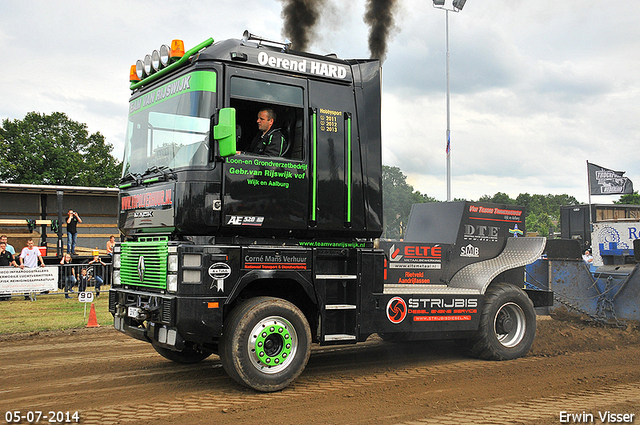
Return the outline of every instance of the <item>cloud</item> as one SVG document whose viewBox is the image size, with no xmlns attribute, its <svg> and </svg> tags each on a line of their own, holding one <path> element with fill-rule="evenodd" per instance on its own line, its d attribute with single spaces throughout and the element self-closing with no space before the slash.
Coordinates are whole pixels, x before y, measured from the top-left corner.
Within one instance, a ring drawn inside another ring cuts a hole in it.
<svg viewBox="0 0 640 425">
<path fill-rule="evenodd" d="M 609 168 L 627 170 L 627 175 L 640 186 L 640 168 L 635 154 L 640 138 L 640 79 L 640 42 L 637 31 L 640 3 L 626 3 L 622 9 L 598 0 L 575 0 L 570 2 L 507 0 L 487 2 L 469 1 L 460 13 L 449 13 L 450 57 L 452 196 L 471 199 L 500 191 L 514 196 L 520 193 L 567 193 L 586 203 L 586 159 Z M 0 47 L 3 52 L 0 118 L 22 119 L 27 112 L 65 112 L 74 120 L 87 123 L 91 132 L 101 132 L 115 148 L 114 155 L 121 155 L 127 122 L 127 103 L 130 95 L 128 77 L 129 66 L 164 43 L 180 37 L 189 48 L 210 37 L 219 40 L 240 37 L 245 29 L 269 39 L 282 39 L 282 1 L 192 0 L 178 4 L 167 0 L 89 2 L 78 0 L 44 1 L 5 0 L 0 18 Z M 383 163 L 400 167 L 417 190 L 442 200 L 446 198 L 445 165 L 445 134 L 446 130 L 445 13 L 422 0 L 401 0 L 393 16 L 397 31 L 389 38 L 383 70 Z M 368 27 L 364 21 L 366 0 L 343 3 L 333 0 L 323 0 L 324 7 L 308 49 L 316 54 L 334 53 L 343 58 L 368 58 Z M 597 202 L 610 202 L 617 197 L 600 197 Z"/>
</svg>

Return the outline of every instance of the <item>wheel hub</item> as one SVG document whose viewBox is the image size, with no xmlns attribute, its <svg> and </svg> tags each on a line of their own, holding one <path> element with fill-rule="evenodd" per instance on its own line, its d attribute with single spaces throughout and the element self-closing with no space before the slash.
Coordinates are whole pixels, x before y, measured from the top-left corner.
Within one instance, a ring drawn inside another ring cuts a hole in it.
<svg viewBox="0 0 640 425">
<path fill-rule="evenodd" d="M 255 349 L 260 362 L 267 366 L 272 366 L 280 364 L 291 354 L 292 348 L 291 341 L 291 336 L 288 330 L 280 324 L 266 327 L 257 336 L 255 344 Z"/>
<path fill-rule="evenodd" d="M 497 326 L 496 326 L 498 334 L 503 334 L 508 333 L 512 331 L 514 326 L 514 322 L 510 315 L 507 313 L 503 312 L 499 318 L 498 317 Z"/>
<path fill-rule="evenodd" d="M 275 373 L 287 366 L 293 358 L 295 354 L 297 343 L 297 336 L 293 327 L 288 321 L 281 317 L 270 317 L 262 320 L 256 324 L 252 331 L 251 336 L 248 342 L 248 348 L 250 352 L 250 357 L 253 365 L 264 372 L 271 373 Z"/>
<path fill-rule="evenodd" d="M 525 313 L 517 303 L 509 302 L 500 307 L 494 319 L 494 331 L 499 342 L 505 347 L 514 347 L 522 341 L 526 332 L 526 324 Z"/>
</svg>

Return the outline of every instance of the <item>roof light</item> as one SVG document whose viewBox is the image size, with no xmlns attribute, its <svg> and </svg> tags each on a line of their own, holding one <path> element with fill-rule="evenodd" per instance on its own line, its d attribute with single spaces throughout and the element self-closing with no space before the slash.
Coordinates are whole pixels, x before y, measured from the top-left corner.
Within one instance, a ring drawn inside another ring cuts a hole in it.
<svg viewBox="0 0 640 425">
<path fill-rule="evenodd" d="M 162 45 L 159 50 L 160 59 L 160 63 L 162 67 L 167 67 L 170 61 L 170 47 L 166 45 Z"/>
<path fill-rule="evenodd" d="M 151 56 L 147 54 L 144 59 L 144 71 L 146 75 L 151 75 L 152 71 L 151 60 Z"/>
<path fill-rule="evenodd" d="M 185 53 L 184 46 L 184 44 L 182 40 L 174 39 L 171 44 L 170 55 L 171 59 L 175 60 L 183 57 Z"/>
<path fill-rule="evenodd" d="M 135 65 L 131 65 L 130 72 L 130 82 L 135 82 L 140 81 L 140 79 L 137 74 L 137 66 L 134 64 Z"/>
<path fill-rule="evenodd" d="M 160 54 L 158 50 L 154 50 L 151 55 L 151 65 L 154 71 L 156 72 L 160 70 L 161 69 L 160 58 Z"/>
<path fill-rule="evenodd" d="M 137 60 L 136 65 L 136 74 L 140 80 L 145 77 L 144 72 L 144 65 L 142 61 L 143 60 Z"/>
<path fill-rule="evenodd" d="M 207 47 L 213 44 L 213 38 L 209 39 L 193 48 L 185 52 L 183 40 L 172 40 L 171 47 L 167 45 L 162 45 L 158 50 L 154 50 L 152 54 L 147 54 L 143 60 L 137 60 L 135 67 L 135 80 L 133 75 L 134 70 L 132 66 L 130 73 L 131 89 L 133 90 L 140 86 L 146 81 L 152 81 L 163 75 L 174 66 L 178 66 L 183 64 L 193 55 L 202 49 Z"/>
</svg>

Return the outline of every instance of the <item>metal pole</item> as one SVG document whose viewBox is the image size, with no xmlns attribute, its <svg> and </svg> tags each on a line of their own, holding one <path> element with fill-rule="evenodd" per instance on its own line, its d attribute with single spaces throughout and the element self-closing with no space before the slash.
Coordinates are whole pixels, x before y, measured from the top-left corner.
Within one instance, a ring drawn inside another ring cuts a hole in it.
<svg viewBox="0 0 640 425">
<path fill-rule="evenodd" d="M 451 150 L 450 141 L 450 79 L 449 64 L 450 60 L 449 47 L 449 21 L 448 16 L 449 10 L 446 9 L 446 85 L 446 108 L 447 118 L 446 141 L 446 167 L 447 189 L 447 202 L 451 202 L 451 159 L 450 154 Z"/>
<path fill-rule="evenodd" d="M 62 257 L 64 254 L 63 244 L 62 237 L 62 229 L 63 223 L 62 219 L 63 197 L 63 190 L 57 190 L 56 193 L 57 200 L 58 220 L 57 244 L 56 253 L 57 251 L 57 256 Z"/>
</svg>

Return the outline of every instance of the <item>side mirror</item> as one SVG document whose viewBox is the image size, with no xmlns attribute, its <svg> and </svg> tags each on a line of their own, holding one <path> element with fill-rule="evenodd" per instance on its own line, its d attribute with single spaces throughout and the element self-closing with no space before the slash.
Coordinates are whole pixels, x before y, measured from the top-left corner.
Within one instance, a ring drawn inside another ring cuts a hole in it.
<svg viewBox="0 0 640 425">
<path fill-rule="evenodd" d="M 218 143 L 220 157 L 228 157 L 236 154 L 236 112 L 235 108 L 224 108 L 219 110 L 218 117 L 218 124 L 214 126 L 213 137 Z"/>
</svg>

